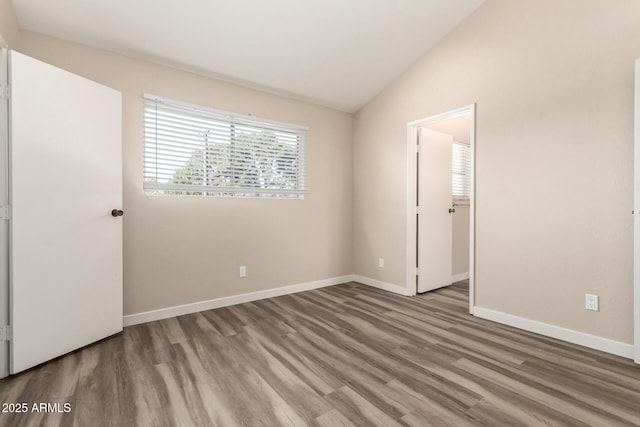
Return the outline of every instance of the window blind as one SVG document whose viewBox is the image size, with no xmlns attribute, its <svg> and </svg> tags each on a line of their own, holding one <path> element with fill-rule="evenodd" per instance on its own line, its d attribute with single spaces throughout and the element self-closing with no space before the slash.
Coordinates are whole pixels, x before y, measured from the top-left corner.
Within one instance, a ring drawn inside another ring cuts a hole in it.
<svg viewBox="0 0 640 427">
<path fill-rule="evenodd" d="M 234 113 L 225 112 L 146 94 L 143 98 L 144 111 L 144 189 L 146 194 L 245 197 L 269 197 L 302 198 L 306 191 L 304 171 L 304 144 L 307 128 Z"/>
<path fill-rule="evenodd" d="M 470 147 L 467 145 L 456 143 L 452 143 L 452 196 L 456 199 L 464 199 L 468 200 L 470 195 L 471 175 L 471 158 Z"/>
</svg>

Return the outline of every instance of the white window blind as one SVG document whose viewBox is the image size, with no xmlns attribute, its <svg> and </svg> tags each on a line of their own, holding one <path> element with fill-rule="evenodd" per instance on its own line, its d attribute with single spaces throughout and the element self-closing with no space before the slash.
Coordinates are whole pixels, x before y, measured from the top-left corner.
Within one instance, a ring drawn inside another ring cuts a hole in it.
<svg viewBox="0 0 640 427">
<path fill-rule="evenodd" d="M 146 194 L 159 195 L 189 195 L 206 196 L 302 198 L 306 191 L 304 172 L 304 144 L 307 128 L 233 113 L 224 112 L 182 102 L 145 94 L 144 98 L 144 189 Z"/>
<path fill-rule="evenodd" d="M 470 147 L 467 145 L 456 143 L 452 143 L 452 196 L 456 199 L 468 200 L 470 195 L 471 175 L 471 158 Z"/>
</svg>

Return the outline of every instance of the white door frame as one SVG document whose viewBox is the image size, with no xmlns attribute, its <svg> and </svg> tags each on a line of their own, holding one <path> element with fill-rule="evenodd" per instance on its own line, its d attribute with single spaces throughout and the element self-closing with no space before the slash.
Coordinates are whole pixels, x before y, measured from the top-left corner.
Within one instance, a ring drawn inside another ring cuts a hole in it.
<svg viewBox="0 0 640 427">
<path fill-rule="evenodd" d="M 635 97 L 634 120 L 634 222 L 634 273 L 633 275 L 634 289 L 634 359 L 636 363 L 640 364 L 640 59 L 635 60 Z"/>
<path fill-rule="evenodd" d="M 469 273 L 469 312 L 473 314 L 475 303 L 475 135 L 476 103 L 425 118 L 407 123 L 407 227 L 406 231 L 407 249 L 407 295 L 416 295 L 417 291 L 416 274 L 417 246 L 417 222 L 416 218 L 417 196 L 417 175 L 418 171 L 417 158 L 417 142 L 419 129 L 426 124 L 467 115 L 470 117 L 471 180 L 470 200 Z"/>
<path fill-rule="evenodd" d="M 3 273 L 0 276 L 0 327 L 6 328 L 9 324 L 9 221 L 5 219 L 0 219 L 0 269 Z M 8 100 L 6 96 L 0 95 L 0 147 L 0 206 L 9 206 L 8 161 Z M 7 333 L 5 328 L 5 337 L 0 337 L 0 379 L 9 375 L 9 341 L 5 340 Z M 8 85 L 8 78 L 7 45 L 0 35 L 0 85 Z"/>
</svg>

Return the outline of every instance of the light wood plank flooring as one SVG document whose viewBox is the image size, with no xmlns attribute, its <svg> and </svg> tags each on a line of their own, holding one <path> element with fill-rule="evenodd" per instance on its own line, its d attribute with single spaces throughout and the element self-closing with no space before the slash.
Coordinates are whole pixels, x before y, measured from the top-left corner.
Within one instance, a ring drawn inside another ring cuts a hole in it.
<svg viewBox="0 0 640 427">
<path fill-rule="evenodd" d="M 70 403 L 70 413 L 0 414 L 1 426 L 289 426 L 433 426 L 521 426 L 552 425 L 591 426 L 640 425 L 640 368 L 628 360 L 474 318 L 467 313 L 467 282 L 409 299 L 353 283 L 214 310 L 126 328 L 125 332 L 0 382 L 0 403 L 49 403 Z"/>
</svg>

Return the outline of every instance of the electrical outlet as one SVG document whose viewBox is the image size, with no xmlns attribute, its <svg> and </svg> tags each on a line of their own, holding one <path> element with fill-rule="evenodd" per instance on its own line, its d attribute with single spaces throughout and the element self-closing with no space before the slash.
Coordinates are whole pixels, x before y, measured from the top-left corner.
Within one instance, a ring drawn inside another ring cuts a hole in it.
<svg viewBox="0 0 640 427">
<path fill-rule="evenodd" d="M 590 294 L 585 294 L 585 309 L 593 311 L 599 311 L 599 299 L 598 295 Z"/>
<path fill-rule="evenodd" d="M 379 268 L 384 268 L 384 258 L 379 258 L 379 264 L 378 262 Z"/>
<path fill-rule="evenodd" d="M 241 278 L 246 277 L 246 266 L 240 266 L 239 273 L 239 275 Z"/>
</svg>

